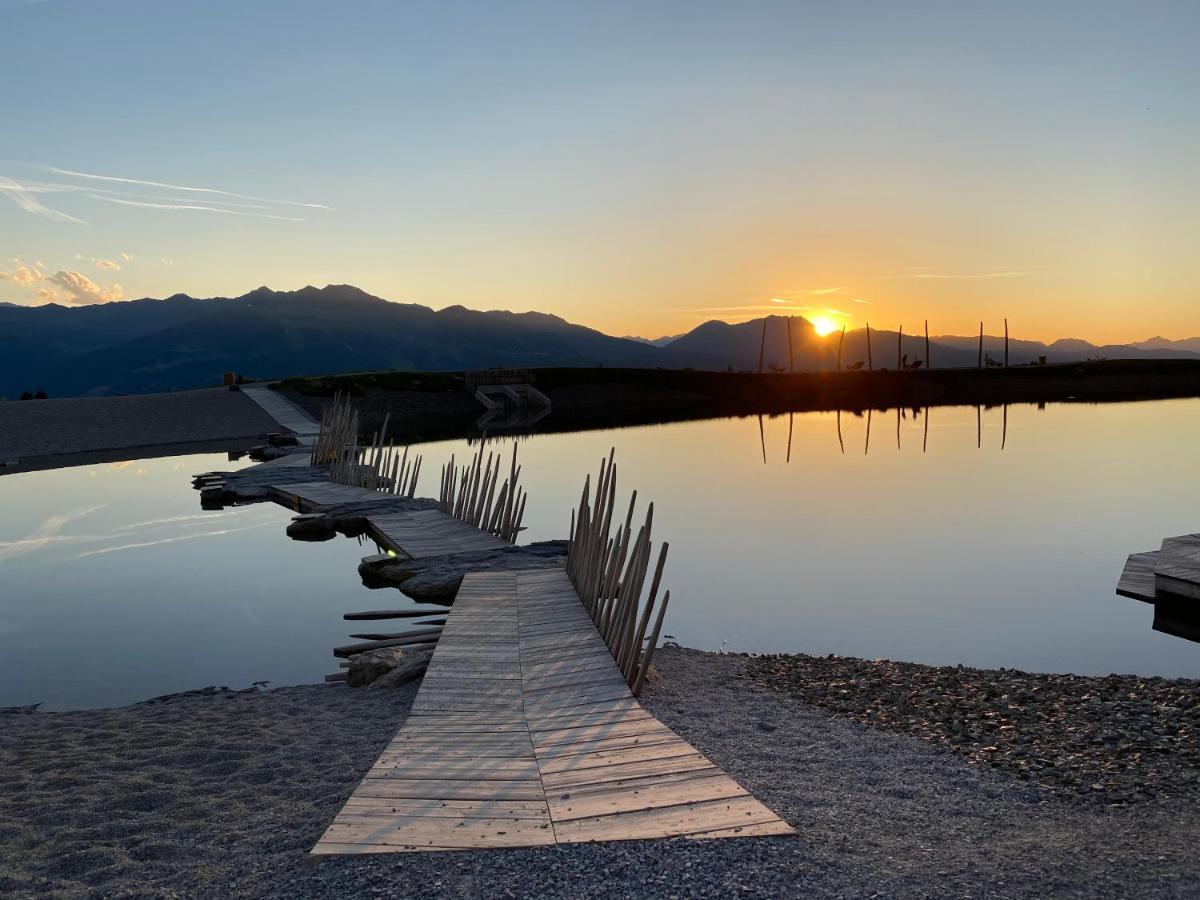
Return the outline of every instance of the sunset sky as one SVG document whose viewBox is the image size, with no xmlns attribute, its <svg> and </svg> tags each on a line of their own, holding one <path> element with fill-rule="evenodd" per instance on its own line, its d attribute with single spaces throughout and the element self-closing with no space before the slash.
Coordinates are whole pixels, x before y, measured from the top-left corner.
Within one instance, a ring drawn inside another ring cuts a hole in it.
<svg viewBox="0 0 1200 900">
<path fill-rule="evenodd" d="M 1200 333 L 1200 3 L 716 3 L 704 2 L 484 3 L 0 0 L 0 108 L 0 301 L 79 303 L 148 296 L 241 294 L 262 284 L 281 289 L 346 282 L 395 301 L 545 311 L 616 334 L 673 335 L 712 317 L 735 321 L 773 312 L 829 316 L 852 327 L 930 324 L 932 333 L 967 333 L 1007 315 L 1017 337 L 1048 340 L 1068 335 L 1103 342 Z"/>
</svg>

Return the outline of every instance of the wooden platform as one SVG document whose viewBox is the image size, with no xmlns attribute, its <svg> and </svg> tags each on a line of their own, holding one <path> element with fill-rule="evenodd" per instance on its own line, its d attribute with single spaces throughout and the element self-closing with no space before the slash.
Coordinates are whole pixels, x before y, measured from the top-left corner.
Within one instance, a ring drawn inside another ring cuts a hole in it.
<svg viewBox="0 0 1200 900">
<path fill-rule="evenodd" d="M 320 432 L 320 425 L 303 410 L 277 392 L 262 384 L 241 385 L 240 390 L 284 428 L 299 436 L 313 438 Z"/>
<path fill-rule="evenodd" d="M 312 850 L 316 855 L 516 847 L 596 841 L 677 837 L 706 838 L 792 834 L 794 830 L 642 707 L 632 695 L 564 572 L 540 570 L 510 573 L 474 573 L 465 578 L 408 719 Z"/>
<path fill-rule="evenodd" d="M 367 517 L 368 535 L 383 547 L 414 558 L 445 555 L 459 552 L 497 549 L 510 546 L 506 541 L 436 509 L 383 513 Z M 393 500 L 396 495 L 325 481 L 271 485 L 271 493 L 278 501 L 300 512 L 312 512 L 345 503 L 366 503 Z"/>
<path fill-rule="evenodd" d="M 1160 550 L 1132 554 L 1128 557 L 1116 590 L 1118 594 L 1153 603 L 1163 594 L 1200 601 L 1200 534 L 1190 534 L 1164 539 Z"/>
</svg>

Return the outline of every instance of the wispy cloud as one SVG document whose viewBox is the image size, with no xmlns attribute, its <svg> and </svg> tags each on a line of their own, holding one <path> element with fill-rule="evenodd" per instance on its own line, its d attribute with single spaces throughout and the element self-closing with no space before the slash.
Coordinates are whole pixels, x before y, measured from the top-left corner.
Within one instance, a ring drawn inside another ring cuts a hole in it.
<svg viewBox="0 0 1200 900">
<path fill-rule="evenodd" d="M 115 270 L 119 271 L 122 268 L 120 264 L 110 260 L 102 259 L 94 259 L 95 265 L 99 268 L 110 270 Z"/>
<path fill-rule="evenodd" d="M 941 272 L 924 270 L 919 267 L 909 267 L 911 271 L 901 274 L 878 276 L 875 280 L 978 280 L 1028 277 L 1031 273 L 1024 269 L 1004 269 L 970 272 Z"/>
<path fill-rule="evenodd" d="M 55 221 L 79 224 L 86 224 L 83 220 L 60 211 L 47 207 L 38 200 L 34 192 L 29 191 L 20 183 L 4 176 L 0 176 L 0 194 L 4 194 L 20 208 L 26 212 Z"/>
<path fill-rule="evenodd" d="M 88 172 L 34 163 L 0 160 L 0 168 L 28 170 L 59 176 L 57 180 L 24 177 L 14 174 L 0 175 L 0 191 L 25 212 L 62 222 L 85 223 L 82 219 L 46 205 L 40 196 L 73 195 L 92 200 L 145 209 L 218 213 L 284 221 L 311 221 L 306 218 L 285 213 L 293 209 L 303 209 L 315 212 L 332 210 L 327 204 L 247 194 L 215 188 Z"/>
<path fill-rule="evenodd" d="M 153 202 L 125 199 L 113 196 L 89 193 L 87 196 L 94 199 L 127 206 L 169 210 L 184 210 L 201 211 L 241 216 L 299 222 L 305 222 L 310 220 L 304 218 L 246 211 L 228 208 L 195 204 Z"/>
<path fill-rule="evenodd" d="M 332 208 L 324 204 L 276 199 L 244 194 L 217 189 L 182 185 L 156 181 L 88 173 L 42 165 L 35 167 L 58 175 L 82 179 L 160 188 L 175 191 L 209 194 L 232 198 L 316 209 L 328 210 Z"/>
</svg>

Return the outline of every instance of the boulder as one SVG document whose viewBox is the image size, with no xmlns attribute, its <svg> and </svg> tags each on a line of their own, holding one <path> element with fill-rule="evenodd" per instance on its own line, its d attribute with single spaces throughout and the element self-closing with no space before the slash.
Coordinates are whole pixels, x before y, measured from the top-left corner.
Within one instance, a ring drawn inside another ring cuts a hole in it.
<svg viewBox="0 0 1200 900">
<path fill-rule="evenodd" d="M 456 595 L 465 574 L 473 572 L 494 572 L 560 568 L 565 565 L 567 543 L 564 539 L 509 546 L 494 550 L 466 552 L 442 556 L 411 559 L 372 556 L 360 564 L 358 572 L 368 586 L 395 586 L 412 599 L 424 602 L 451 603 Z"/>
<path fill-rule="evenodd" d="M 349 657 L 349 665 L 347 671 L 347 683 L 352 687 L 368 685 L 374 686 L 378 680 L 385 677 L 389 679 L 383 686 L 395 685 L 403 683 L 423 673 L 428 664 L 432 654 L 427 651 L 420 650 L 416 651 L 402 647 L 391 647 L 363 652 Z"/>
</svg>

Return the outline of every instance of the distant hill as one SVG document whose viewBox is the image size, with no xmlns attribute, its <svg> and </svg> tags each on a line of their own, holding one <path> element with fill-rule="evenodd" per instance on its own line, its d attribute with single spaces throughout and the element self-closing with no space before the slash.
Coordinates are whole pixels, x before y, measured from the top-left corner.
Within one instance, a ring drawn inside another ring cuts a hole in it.
<svg viewBox="0 0 1200 900">
<path fill-rule="evenodd" d="M 1129 346 L 1147 350 L 1166 350 L 1183 351 L 1195 353 L 1200 353 L 1200 337 L 1195 337 L 1179 340 L 1171 340 L 1159 336 L 1155 336 L 1144 341 L 1135 342 Z"/>
<path fill-rule="evenodd" d="M 810 322 L 801 317 L 770 316 L 763 341 L 764 319 L 735 324 L 711 320 L 680 336 L 652 341 L 618 338 L 542 313 L 482 312 L 455 306 L 438 311 L 416 304 L 389 302 L 344 284 L 282 292 L 263 287 L 237 298 L 196 299 L 186 295 L 75 307 L 0 305 L 0 396 L 16 397 L 23 391 L 45 389 L 52 397 L 165 391 L 217 384 L 223 371 L 234 371 L 255 379 L 388 369 L 440 371 L 498 367 L 644 367 L 757 370 L 761 350 L 765 369 L 787 370 L 789 336 L 796 371 L 835 369 L 839 336 L 818 337 Z M 1096 357 L 1200 357 L 1200 352 L 1172 347 L 1095 347 L 1085 342 L 1040 343 L 1012 341 L 1009 361 L 1016 364 L 1047 356 L 1056 363 Z M 932 355 L 936 367 L 975 365 L 978 337 L 941 336 L 933 340 Z M 871 357 L 875 368 L 896 368 L 896 333 L 871 331 Z M 847 332 L 842 358 L 846 366 L 867 359 L 865 330 Z M 900 355 L 912 360 L 924 358 L 924 337 L 905 335 Z M 1003 358 L 1003 338 L 987 337 L 984 349 L 994 360 Z"/>
</svg>

